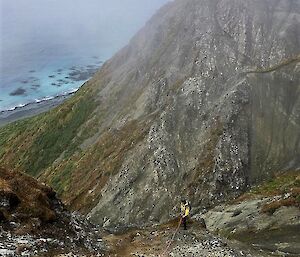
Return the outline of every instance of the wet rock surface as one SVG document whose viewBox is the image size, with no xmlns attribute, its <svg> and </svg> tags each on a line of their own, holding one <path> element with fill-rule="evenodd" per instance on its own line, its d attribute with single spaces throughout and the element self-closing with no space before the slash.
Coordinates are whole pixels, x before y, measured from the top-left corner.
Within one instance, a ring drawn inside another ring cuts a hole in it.
<svg viewBox="0 0 300 257">
<path fill-rule="evenodd" d="M 23 95 L 27 92 L 26 91 L 24 88 L 19 88 L 9 94 L 12 96 L 16 96 Z"/>
</svg>

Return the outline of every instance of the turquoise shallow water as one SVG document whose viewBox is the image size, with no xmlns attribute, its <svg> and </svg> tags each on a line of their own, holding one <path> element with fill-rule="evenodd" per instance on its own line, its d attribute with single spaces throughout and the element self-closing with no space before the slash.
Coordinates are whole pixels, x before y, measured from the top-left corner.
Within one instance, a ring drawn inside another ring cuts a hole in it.
<svg viewBox="0 0 300 257">
<path fill-rule="evenodd" d="M 36 102 L 76 90 L 95 73 L 98 68 L 119 49 L 125 45 L 136 32 L 151 16 L 160 6 L 167 2 L 167 0 L 48 0 L 28 0 L 24 1 L 14 0 L 0 0 L 0 111 L 12 109 L 32 102 Z"/>
<path fill-rule="evenodd" d="M 77 59 L 67 58 L 59 62 L 47 63 L 48 64 L 37 68 L 18 73 L 15 77 L 7 78 L 8 84 L 10 86 L 3 86 L 1 89 L 0 99 L 2 100 L 0 103 L 0 111 L 5 110 L 9 110 L 31 103 L 50 99 L 58 95 L 64 95 L 77 90 L 86 80 L 90 78 L 101 65 L 102 61 L 101 61 L 90 56 L 89 58 L 83 58 L 76 60 Z M 72 79 L 69 75 L 75 72 L 79 74 Z M 80 78 L 80 73 L 83 78 Z"/>
</svg>

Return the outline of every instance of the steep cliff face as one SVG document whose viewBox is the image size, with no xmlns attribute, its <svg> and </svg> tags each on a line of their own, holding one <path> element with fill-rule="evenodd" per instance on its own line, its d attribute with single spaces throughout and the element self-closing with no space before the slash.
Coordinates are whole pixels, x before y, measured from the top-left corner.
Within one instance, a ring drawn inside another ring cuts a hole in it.
<svg viewBox="0 0 300 257">
<path fill-rule="evenodd" d="M 103 65 L 102 69 L 86 84 L 74 98 L 45 115 L 10 125 L 0 130 L 2 136 L 0 153 L 1 163 L 6 166 L 17 166 L 25 171 L 34 166 L 34 175 L 54 186 L 70 206 L 88 214 L 96 222 L 110 226 L 167 220 L 176 211 L 174 207 L 183 195 L 191 200 L 195 210 L 232 198 L 244 192 L 252 181 L 259 181 L 282 169 L 295 169 L 299 168 L 300 144 L 299 93 L 300 1 L 284 0 L 178 0 L 168 4 L 159 11 L 131 41 L 128 45 Z"/>
<path fill-rule="evenodd" d="M 251 177 L 253 181 L 261 181 L 261 179 L 268 178 L 275 171 L 294 169 L 299 169 L 300 159 L 300 121 L 300 66 L 300 57 L 289 60 L 279 66 L 274 68 L 274 70 L 249 75 L 249 80 L 252 87 L 251 95 L 252 101 L 252 114 L 251 131 L 252 135 L 251 150 Z"/>
</svg>

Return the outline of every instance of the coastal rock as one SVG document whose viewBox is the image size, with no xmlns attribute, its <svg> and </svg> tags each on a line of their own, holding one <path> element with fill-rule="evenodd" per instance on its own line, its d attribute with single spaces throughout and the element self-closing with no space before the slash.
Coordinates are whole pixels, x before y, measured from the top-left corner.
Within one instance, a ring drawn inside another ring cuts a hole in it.
<svg viewBox="0 0 300 257">
<path fill-rule="evenodd" d="M 15 96 L 22 95 L 26 93 L 26 90 L 22 88 L 19 88 L 9 94 L 12 96 Z"/>
</svg>

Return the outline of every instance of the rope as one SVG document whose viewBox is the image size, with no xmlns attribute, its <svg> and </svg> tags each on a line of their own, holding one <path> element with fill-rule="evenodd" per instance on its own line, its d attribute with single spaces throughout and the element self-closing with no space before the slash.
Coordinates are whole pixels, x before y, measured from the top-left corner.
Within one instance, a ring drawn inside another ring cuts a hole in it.
<svg viewBox="0 0 300 257">
<path fill-rule="evenodd" d="M 166 254 L 174 239 L 179 229 L 182 222 L 182 216 L 179 221 L 178 225 L 175 232 L 174 233 L 171 240 L 169 242 L 165 250 L 162 254 L 163 255 L 159 255 L 159 257 L 163 257 L 167 255 Z"/>
</svg>

